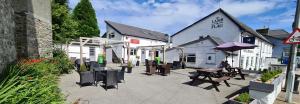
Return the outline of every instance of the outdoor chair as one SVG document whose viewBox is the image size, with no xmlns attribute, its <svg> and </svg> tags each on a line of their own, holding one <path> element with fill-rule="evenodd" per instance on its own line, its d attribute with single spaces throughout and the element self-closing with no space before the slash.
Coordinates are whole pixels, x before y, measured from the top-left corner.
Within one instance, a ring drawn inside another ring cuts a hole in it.
<svg viewBox="0 0 300 104">
<path fill-rule="evenodd" d="M 148 64 L 149 60 L 147 59 L 145 59 L 145 66 Z"/>
<path fill-rule="evenodd" d="M 155 74 L 156 70 L 156 64 L 155 66 L 153 61 L 149 61 L 147 65 L 146 66 L 146 74 L 150 75 Z"/>
<path fill-rule="evenodd" d="M 96 68 L 100 67 L 100 63 L 99 65 L 96 61 L 91 61 L 90 64 L 90 69 L 95 68 Z"/>
<path fill-rule="evenodd" d="M 105 67 L 101 67 L 100 64 L 99 65 L 96 61 L 92 61 L 91 63 L 90 61 L 90 70 L 94 71 L 94 75 L 96 84 L 97 85 L 99 81 L 103 81 L 105 76 L 105 73 L 103 73 Z"/>
<path fill-rule="evenodd" d="M 76 59 L 74 64 L 76 68 L 76 71 L 79 71 L 80 69 L 80 59 Z"/>
<path fill-rule="evenodd" d="M 170 74 L 170 69 L 172 64 L 167 64 L 163 66 L 160 72 L 161 72 L 162 75 Z"/>
<path fill-rule="evenodd" d="M 118 71 L 116 70 L 107 70 L 106 72 L 106 76 L 104 81 L 102 82 L 105 84 L 105 88 L 107 91 L 107 87 L 110 86 L 117 86 L 118 89 Z"/>
<path fill-rule="evenodd" d="M 76 59 L 75 62 L 75 66 L 77 69 L 78 72 L 80 70 L 80 66 L 81 62 L 80 64 L 80 59 Z M 84 65 L 86 61 L 84 59 L 83 61 Z"/>
<path fill-rule="evenodd" d="M 95 83 L 97 86 L 100 81 L 104 81 L 106 74 L 104 68 L 105 67 L 98 67 L 100 68 L 95 68 L 94 71 L 95 79 Z"/>
<path fill-rule="evenodd" d="M 180 61 L 173 61 L 173 66 L 172 64 L 173 70 L 177 69 L 181 69 L 182 66 Z"/>
<path fill-rule="evenodd" d="M 146 73 L 149 72 L 150 72 L 149 62 L 148 59 L 145 59 L 146 72 Z"/>
<path fill-rule="evenodd" d="M 173 70 L 173 63 L 168 63 L 166 64 L 170 64 L 170 70 Z"/>
<path fill-rule="evenodd" d="M 79 81 L 80 86 L 82 86 L 88 84 L 94 84 L 95 82 L 94 75 L 93 71 L 87 71 L 83 72 L 79 72 L 80 78 L 80 83 Z"/>
<path fill-rule="evenodd" d="M 126 70 L 118 70 L 118 81 L 121 82 L 121 80 L 125 81 L 124 77 L 125 71 Z"/>
</svg>

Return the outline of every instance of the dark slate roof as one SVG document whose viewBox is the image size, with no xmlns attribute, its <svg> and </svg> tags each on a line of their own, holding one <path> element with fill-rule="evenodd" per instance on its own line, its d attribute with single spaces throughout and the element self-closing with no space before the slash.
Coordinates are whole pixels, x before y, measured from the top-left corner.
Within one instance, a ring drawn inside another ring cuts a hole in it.
<svg viewBox="0 0 300 104">
<path fill-rule="evenodd" d="M 268 28 L 264 28 L 266 29 L 257 29 L 256 31 L 262 34 L 263 35 L 279 39 L 284 39 L 288 37 L 290 33 L 289 33 L 283 29 L 277 29 L 271 30 Z"/>
<path fill-rule="evenodd" d="M 203 18 L 190 25 L 174 34 L 175 35 L 170 36 L 172 37 L 183 31 L 192 26 L 200 22 L 213 15 L 219 12 L 223 13 L 226 16 L 237 25 L 240 29 L 253 35 L 269 43 L 271 43 L 270 41 L 265 38 L 265 37 L 258 33 L 254 30 L 241 22 L 237 19 L 222 9 L 221 8 L 217 10 Z"/>
<path fill-rule="evenodd" d="M 224 42 L 224 41 L 217 37 L 207 35 L 209 36 L 205 37 L 199 37 L 199 39 L 188 42 L 177 46 L 178 47 L 182 47 L 193 44 L 203 41 L 209 39 L 214 43 L 217 45 L 223 44 Z M 169 51 L 175 49 L 177 48 L 175 48 L 170 48 L 165 51 Z"/>
<path fill-rule="evenodd" d="M 160 33 L 162 32 L 153 31 L 136 27 L 123 24 L 110 21 L 105 21 L 105 23 L 114 29 L 119 33 L 122 35 L 124 35 L 136 37 L 149 39 L 162 41 L 167 42 L 168 42 L 168 34 Z"/>
</svg>

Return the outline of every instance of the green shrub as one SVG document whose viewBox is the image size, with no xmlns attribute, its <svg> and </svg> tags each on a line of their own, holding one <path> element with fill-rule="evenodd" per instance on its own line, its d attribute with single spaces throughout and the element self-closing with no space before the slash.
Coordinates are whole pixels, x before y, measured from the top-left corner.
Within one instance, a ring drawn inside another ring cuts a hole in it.
<svg viewBox="0 0 300 104">
<path fill-rule="evenodd" d="M 249 93 L 246 92 L 239 95 L 239 96 L 234 99 L 235 100 L 240 102 L 249 103 L 251 98 L 250 97 Z"/>
<path fill-rule="evenodd" d="M 33 60 L 35 61 L 29 60 L 23 61 L 16 65 L 12 66 L 8 69 L 1 75 L 2 77 L 0 81 L 0 104 L 4 103 L 5 104 L 39 104 L 60 103 L 64 103 L 65 99 L 64 99 L 63 95 L 58 87 L 58 77 L 60 74 L 59 68 L 55 64 L 48 60 L 36 61 L 36 59 Z"/>
<path fill-rule="evenodd" d="M 260 78 L 262 82 L 266 82 L 271 79 L 282 73 L 282 70 L 280 69 L 278 70 L 271 71 L 267 71 L 263 73 L 262 72 L 261 78 Z"/>
<path fill-rule="evenodd" d="M 132 68 L 133 66 L 132 61 L 128 61 L 127 66 L 128 68 Z"/>
<path fill-rule="evenodd" d="M 51 60 L 54 64 L 55 63 L 59 70 L 61 74 L 65 73 L 69 73 L 73 68 L 74 70 L 73 66 L 72 62 L 71 62 L 64 51 L 60 50 L 54 50 L 53 53 L 54 58 Z"/>
</svg>

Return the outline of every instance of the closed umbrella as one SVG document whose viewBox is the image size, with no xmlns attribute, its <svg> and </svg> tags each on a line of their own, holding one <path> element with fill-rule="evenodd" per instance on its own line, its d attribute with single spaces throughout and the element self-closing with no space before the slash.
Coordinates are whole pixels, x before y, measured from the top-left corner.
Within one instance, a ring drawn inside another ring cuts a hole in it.
<svg viewBox="0 0 300 104">
<path fill-rule="evenodd" d="M 223 44 L 222 44 L 216 47 L 215 49 L 224 51 L 228 51 L 232 52 L 232 55 L 234 51 L 236 51 L 244 49 L 253 49 L 258 46 L 255 45 L 246 43 L 234 42 L 228 42 Z M 233 65 L 233 54 L 232 56 L 232 67 Z"/>
</svg>

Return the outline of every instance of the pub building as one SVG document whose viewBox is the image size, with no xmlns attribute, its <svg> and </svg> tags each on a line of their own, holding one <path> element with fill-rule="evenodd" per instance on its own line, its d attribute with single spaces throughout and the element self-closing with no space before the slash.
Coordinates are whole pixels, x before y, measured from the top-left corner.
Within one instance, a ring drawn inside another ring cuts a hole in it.
<svg viewBox="0 0 300 104">
<path fill-rule="evenodd" d="M 266 60 L 272 56 L 272 50 L 273 46 L 271 42 L 262 35 L 240 21 L 222 9 L 220 8 L 207 16 L 201 19 L 179 31 L 171 36 L 172 44 L 172 48 L 166 50 L 166 56 L 167 62 L 180 61 L 182 53 L 184 55 L 184 59 L 187 67 L 200 68 L 211 68 L 218 67 L 221 62 L 227 60 L 230 65 L 234 67 L 241 67 L 247 70 L 256 70 L 268 68 L 269 66 Z M 258 46 L 253 49 L 248 49 L 232 52 L 234 53 L 215 50 L 214 48 L 219 45 L 228 42 L 240 42 L 254 44 Z M 233 55 L 233 63 L 230 61 L 232 60 L 231 55 Z"/>
</svg>

